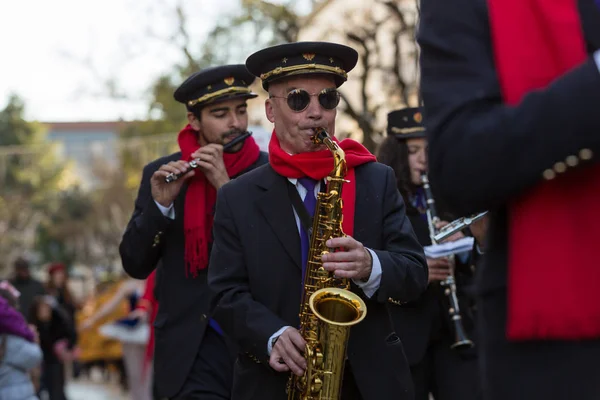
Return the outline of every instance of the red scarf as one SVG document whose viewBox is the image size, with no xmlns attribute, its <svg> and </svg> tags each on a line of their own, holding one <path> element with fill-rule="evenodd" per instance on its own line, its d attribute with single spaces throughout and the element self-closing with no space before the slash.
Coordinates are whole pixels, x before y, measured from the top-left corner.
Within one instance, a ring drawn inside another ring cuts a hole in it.
<svg viewBox="0 0 600 400">
<path fill-rule="evenodd" d="M 544 339 L 568 340 L 600 337 L 600 302 L 597 295 L 600 284 L 600 271 L 597 254 L 597 210 L 600 203 L 600 166 L 570 171 L 550 181 L 543 181 L 509 205 L 508 313 L 507 330 L 508 338 L 513 340 Z M 547 86 L 554 80 L 586 60 L 585 44 L 576 0 L 488 0 L 496 67 L 505 101 L 510 105 L 517 105 L 527 93 Z"/>
<path fill-rule="evenodd" d="M 272 167 L 278 174 L 288 178 L 296 178 L 309 177 L 316 180 L 322 180 L 332 172 L 334 166 L 332 153 L 329 149 L 290 155 L 282 150 L 275 131 L 273 131 L 269 145 L 269 160 Z M 376 161 L 375 156 L 368 151 L 363 145 L 352 139 L 345 139 L 340 142 L 333 136 L 332 139 L 344 150 L 347 166 L 347 173 L 345 179 L 350 182 L 344 184 L 342 192 L 343 210 L 343 217 L 342 228 L 345 235 L 353 236 L 355 199 L 356 195 L 355 167 L 370 162 Z"/>
<path fill-rule="evenodd" d="M 190 272 L 194 278 L 199 272 L 207 267 L 209 258 L 208 249 L 208 244 L 211 239 L 214 206 L 216 201 L 216 191 L 201 171 L 196 169 L 195 174 L 188 182 L 188 187 L 185 200 L 184 217 L 185 253 L 186 277 Z M 223 159 L 229 178 L 236 176 L 248 168 L 258 160 L 260 149 L 253 138 L 249 137 L 245 141 L 241 150 L 235 153 L 223 153 Z M 178 140 L 182 155 L 181 160 L 191 161 L 191 156 L 199 147 L 197 136 L 197 132 L 188 125 L 179 133 Z"/>
</svg>

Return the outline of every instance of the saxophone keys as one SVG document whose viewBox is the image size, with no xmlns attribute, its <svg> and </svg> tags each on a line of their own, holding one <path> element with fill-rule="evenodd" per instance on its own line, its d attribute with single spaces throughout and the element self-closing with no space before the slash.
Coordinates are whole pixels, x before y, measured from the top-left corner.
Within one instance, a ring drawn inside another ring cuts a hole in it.
<svg viewBox="0 0 600 400">
<path fill-rule="evenodd" d="M 316 350 L 314 356 L 314 367 L 320 368 L 323 366 L 323 362 L 324 358 L 322 351 L 318 350 Z"/>
<path fill-rule="evenodd" d="M 320 392 L 323 386 L 323 381 L 318 377 L 314 377 L 314 378 L 311 384 L 311 393 L 316 393 Z"/>
</svg>

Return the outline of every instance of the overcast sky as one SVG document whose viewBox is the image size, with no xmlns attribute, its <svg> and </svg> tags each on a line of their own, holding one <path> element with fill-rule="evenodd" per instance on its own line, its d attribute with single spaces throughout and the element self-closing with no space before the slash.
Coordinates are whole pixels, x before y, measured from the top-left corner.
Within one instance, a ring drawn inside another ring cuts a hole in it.
<svg viewBox="0 0 600 400">
<path fill-rule="evenodd" d="M 178 0 L 51 0 L 0 0 L 0 52 L 2 59 L 0 66 L 0 108 L 4 107 L 10 93 L 15 93 L 24 98 L 27 109 L 27 118 L 44 121 L 106 120 L 144 118 L 145 114 L 147 90 L 151 82 L 162 72 L 170 71 L 181 55 L 172 44 L 164 41 L 176 29 L 173 4 Z M 189 28 L 195 40 L 200 44 L 219 16 L 230 11 L 238 0 L 187 0 L 183 2 L 190 20 Z M 106 94 L 105 81 L 113 76 L 118 86 L 129 98 L 121 100 L 110 99 Z"/>
</svg>

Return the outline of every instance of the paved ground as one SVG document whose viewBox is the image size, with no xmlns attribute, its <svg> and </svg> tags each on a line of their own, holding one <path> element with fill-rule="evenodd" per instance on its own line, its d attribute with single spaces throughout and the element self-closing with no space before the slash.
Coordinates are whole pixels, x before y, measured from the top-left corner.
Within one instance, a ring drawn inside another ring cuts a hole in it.
<svg viewBox="0 0 600 400">
<path fill-rule="evenodd" d="M 66 393 L 68 400 L 124 400 L 128 399 L 127 395 L 123 393 L 121 389 L 114 385 L 115 384 L 94 382 L 82 379 L 83 380 L 72 381 L 68 383 Z"/>
</svg>

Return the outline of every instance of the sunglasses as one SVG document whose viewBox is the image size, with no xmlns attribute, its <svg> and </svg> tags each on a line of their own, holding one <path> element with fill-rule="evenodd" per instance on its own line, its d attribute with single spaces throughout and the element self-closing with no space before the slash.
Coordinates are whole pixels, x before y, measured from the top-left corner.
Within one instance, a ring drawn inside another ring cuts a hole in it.
<svg viewBox="0 0 600 400">
<path fill-rule="evenodd" d="M 324 109 L 331 110 L 335 109 L 338 105 L 340 101 L 340 94 L 336 88 L 327 88 L 316 94 L 309 94 L 305 89 L 295 89 L 291 91 L 285 96 L 278 96 L 270 95 L 269 98 L 282 98 L 287 99 L 287 103 L 290 109 L 295 112 L 302 112 L 309 106 L 312 96 L 317 96 L 319 103 Z"/>
</svg>

